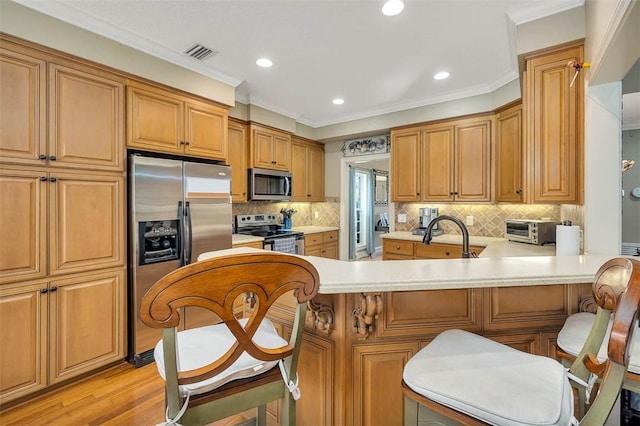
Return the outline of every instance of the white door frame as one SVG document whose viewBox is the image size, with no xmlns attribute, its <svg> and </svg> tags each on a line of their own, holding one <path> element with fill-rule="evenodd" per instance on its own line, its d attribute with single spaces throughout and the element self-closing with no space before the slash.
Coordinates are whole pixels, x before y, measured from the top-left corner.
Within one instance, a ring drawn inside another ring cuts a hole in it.
<svg viewBox="0 0 640 426">
<path fill-rule="evenodd" d="M 357 163 L 381 160 L 390 160 L 390 153 L 383 153 L 363 156 L 345 157 L 341 157 L 340 174 L 340 217 L 339 246 L 339 258 L 342 260 L 348 260 L 349 256 L 349 207 L 349 176 L 348 167 Z M 389 231 L 393 232 L 395 228 L 395 216 L 394 203 L 389 202 Z M 389 182 L 389 188 L 391 187 Z"/>
</svg>

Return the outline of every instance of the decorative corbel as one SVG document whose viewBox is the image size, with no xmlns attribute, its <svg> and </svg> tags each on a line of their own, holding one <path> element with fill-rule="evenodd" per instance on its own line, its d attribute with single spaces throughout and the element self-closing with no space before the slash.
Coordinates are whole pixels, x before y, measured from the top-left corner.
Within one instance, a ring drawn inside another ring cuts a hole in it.
<svg viewBox="0 0 640 426">
<path fill-rule="evenodd" d="M 318 302 L 314 299 L 307 302 L 308 309 L 310 309 L 313 315 L 313 324 L 314 328 L 318 331 L 326 334 L 330 334 L 334 327 L 334 320 L 335 316 L 334 311 L 332 306 Z"/>
<path fill-rule="evenodd" d="M 379 293 L 362 293 L 355 295 L 355 307 L 353 313 L 353 332 L 358 338 L 365 339 L 375 330 L 374 321 L 382 311 L 382 295 Z"/>
</svg>

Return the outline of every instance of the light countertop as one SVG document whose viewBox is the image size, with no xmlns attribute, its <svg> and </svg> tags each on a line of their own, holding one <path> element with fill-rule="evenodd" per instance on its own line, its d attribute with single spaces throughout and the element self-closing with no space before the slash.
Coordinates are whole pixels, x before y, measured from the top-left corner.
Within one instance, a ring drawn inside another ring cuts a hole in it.
<svg viewBox="0 0 640 426">
<path fill-rule="evenodd" d="M 261 242 L 265 239 L 263 238 L 264 237 L 241 234 L 232 234 L 232 244 L 240 244 L 257 242 Z"/>
<path fill-rule="evenodd" d="M 302 256 L 314 265 L 319 273 L 321 282 L 320 294 L 403 291 L 521 286 L 561 284 L 591 283 L 600 266 L 614 256 L 604 255 L 582 255 L 577 256 L 490 257 L 474 259 L 405 260 L 353 262 L 329 259 L 312 256 Z M 258 252 L 262 250 L 247 248 L 237 248 L 201 254 L 198 261 L 221 255 L 235 253 Z"/>
<path fill-rule="evenodd" d="M 496 257 L 510 257 L 533 256 L 551 256 L 555 255 L 555 245 L 547 245 L 541 246 L 509 241 L 503 238 L 499 238 L 476 236 L 470 236 L 469 241 L 470 245 L 481 246 L 485 247 L 483 251 L 479 254 L 479 258 Z M 406 230 L 384 234 L 380 237 L 384 238 L 397 239 L 421 242 L 424 235 L 414 235 Z M 438 243 L 457 244 L 462 245 L 462 235 L 448 234 L 443 234 L 433 238 L 432 242 Z"/>
<path fill-rule="evenodd" d="M 339 230 L 339 227 L 327 226 L 301 226 L 297 227 L 293 227 L 292 230 L 295 231 L 302 232 L 305 234 L 319 233 L 322 232 L 335 231 Z"/>
</svg>

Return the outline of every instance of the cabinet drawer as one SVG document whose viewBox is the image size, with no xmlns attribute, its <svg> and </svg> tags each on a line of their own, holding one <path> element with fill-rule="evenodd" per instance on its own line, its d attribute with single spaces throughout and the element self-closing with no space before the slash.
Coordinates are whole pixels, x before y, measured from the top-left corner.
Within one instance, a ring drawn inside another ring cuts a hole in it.
<svg viewBox="0 0 640 426">
<path fill-rule="evenodd" d="M 322 233 L 322 241 L 323 243 L 332 242 L 338 241 L 338 231 L 328 231 L 330 232 L 326 232 Z"/>
<path fill-rule="evenodd" d="M 305 237 L 305 246 L 309 246 L 313 245 L 320 244 L 323 242 L 323 234 L 321 233 L 315 233 L 311 234 L 306 234 Z"/>
<path fill-rule="evenodd" d="M 383 251 L 387 254 L 399 254 L 409 256 L 413 256 L 413 249 L 414 243 L 411 241 L 389 240 L 385 239 L 383 243 Z"/>
<path fill-rule="evenodd" d="M 457 259 L 462 257 L 462 245 L 449 244 L 433 243 L 428 245 L 424 244 L 416 243 L 415 248 L 415 255 L 416 259 L 448 259 L 450 258 Z M 478 255 L 485 248 L 481 246 L 469 246 L 469 253 L 474 252 Z"/>
</svg>

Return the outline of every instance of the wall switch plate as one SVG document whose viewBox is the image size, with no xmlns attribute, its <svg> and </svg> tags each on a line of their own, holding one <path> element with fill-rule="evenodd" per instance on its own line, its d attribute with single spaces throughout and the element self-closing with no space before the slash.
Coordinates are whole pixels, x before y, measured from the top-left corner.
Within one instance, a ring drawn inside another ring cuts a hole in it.
<svg viewBox="0 0 640 426">
<path fill-rule="evenodd" d="M 466 225 L 471 226 L 475 225 L 474 224 L 474 216 L 466 216 Z"/>
<path fill-rule="evenodd" d="M 406 223 L 407 219 L 407 215 L 405 214 L 398 214 L 397 218 L 399 223 Z"/>
</svg>

